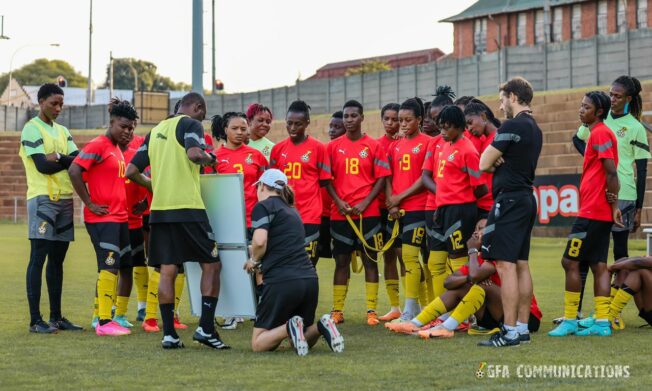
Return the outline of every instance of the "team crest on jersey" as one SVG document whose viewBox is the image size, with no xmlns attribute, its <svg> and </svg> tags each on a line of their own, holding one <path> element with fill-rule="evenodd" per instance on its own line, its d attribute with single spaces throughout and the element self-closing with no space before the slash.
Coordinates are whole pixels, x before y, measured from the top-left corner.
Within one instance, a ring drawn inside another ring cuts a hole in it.
<svg viewBox="0 0 652 391">
<path fill-rule="evenodd" d="M 218 257 L 218 248 L 217 243 L 214 243 L 214 246 L 212 251 L 211 252 L 211 257 L 216 258 Z"/>
<path fill-rule="evenodd" d="M 245 159 L 245 163 L 248 164 L 252 164 L 253 162 L 252 155 L 250 152 Z"/>
<path fill-rule="evenodd" d="M 46 233 L 47 229 L 47 222 L 42 222 L 39 227 L 38 229 L 38 233 L 42 235 L 44 235 Z"/>
<path fill-rule="evenodd" d="M 455 150 L 454 152 L 449 155 L 447 160 L 450 162 L 453 162 L 455 158 L 455 156 L 458 152 L 458 150 Z"/>
<path fill-rule="evenodd" d="M 369 155 L 369 149 L 370 148 L 366 147 L 364 149 L 360 151 L 359 156 L 362 158 L 367 158 Z"/>
<path fill-rule="evenodd" d="M 301 156 L 301 160 L 306 163 L 308 163 L 310 161 L 310 157 L 311 151 L 307 151 L 304 155 Z"/>
<path fill-rule="evenodd" d="M 265 155 L 268 155 L 270 153 L 270 149 L 269 146 L 265 146 L 261 152 Z"/>
<path fill-rule="evenodd" d="M 414 154 L 418 154 L 419 153 L 421 149 L 420 149 L 422 145 L 422 143 L 420 143 L 412 149 L 412 153 Z"/>
<path fill-rule="evenodd" d="M 618 137 L 624 137 L 628 129 L 625 127 L 623 127 L 616 132 L 616 133 Z"/>
<path fill-rule="evenodd" d="M 107 266 L 111 266 L 115 264 L 115 258 L 113 257 L 114 253 L 113 251 L 110 251 L 107 256 L 105 260 L 105 263 Z"/>
</svg>

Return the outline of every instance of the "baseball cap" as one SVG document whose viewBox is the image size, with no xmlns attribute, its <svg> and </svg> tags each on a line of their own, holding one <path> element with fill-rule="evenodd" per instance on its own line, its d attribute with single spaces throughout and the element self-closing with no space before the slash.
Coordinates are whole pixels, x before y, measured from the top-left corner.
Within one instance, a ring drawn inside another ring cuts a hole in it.
<svg viewBox="0 0 652 391">
<path fill-rule="evenodd" d="M 260 178 L 254 185 L 257 185 L 258 183 L 262 183 L 266 185 L 275 189 L 281 190 L 287 184 L 288 180 L 286 175 L 281 171 L 277 169 L 269 169 L 264 171 Z M 276 182 L 282 182 L 282 185 L 281 185 Z"/>
</svg>

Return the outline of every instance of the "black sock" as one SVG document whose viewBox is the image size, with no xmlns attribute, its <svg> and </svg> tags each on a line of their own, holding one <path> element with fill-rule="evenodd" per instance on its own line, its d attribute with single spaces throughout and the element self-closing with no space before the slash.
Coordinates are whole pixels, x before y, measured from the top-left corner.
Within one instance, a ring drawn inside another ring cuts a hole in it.
<svg viewBox="0 0 652 391">
<path fill-rule="evenodd" d="M 50 320 L 58 320 L 62 318 L 61 309 L 61 303 L 63 279 L 63 263 L 69 246 L 69 242 L 61 241 L 54 241 L 51 244 L 48 254 L 48 259 L 46 267 L 46 278 L 48 289 L 50 304 Z"/>
<path fill-rule="evenodd" d="M 170 303 L 164 304 L 160 303 L 159 306 L 161 314 L 163 325 L 163 330 L 164 336 L 171 336 L 174 338 L 179 338 L 174 328 L 174 303 Z"/>
<path fill-rule="evenodd" d="M 213 333 L 215 330 L 214 320 L 215 316 L 216 305 L 218 300 L 217 297 L 202 296 L 202 310 L 199 325 L 205 333 Z"/>
<path fill-rule="evenodd" d="M 101 326 L 105 326 L 104 325 L 111 322 L 113 320 L 111 319 L 100 319 L 99 321 L 99 325 Z"/>
<path fill-rule="evenodd" d="M 584 261 L 580 261 L 579 267 L 580 271 L 581 285 L 580 296 L 580 300 L 578 310 L 578 312 L 581 312 L 583 299 L 586 283 L 587 278 L 590 267 L 589 263 Z"/>
<path fill-rule="evenodd" d="M 30 325 L 34 325 L 37 321 L 41 320 L 40 307 L 40 303 L 42 279 L 42 271 L 50 245 L 49 241 L 41 239 L 30 239 L 30 245 L 31 249 L 29 262 L 26 275 L 26 286 L 31 322 L 30 320 Z"/>
</svg>

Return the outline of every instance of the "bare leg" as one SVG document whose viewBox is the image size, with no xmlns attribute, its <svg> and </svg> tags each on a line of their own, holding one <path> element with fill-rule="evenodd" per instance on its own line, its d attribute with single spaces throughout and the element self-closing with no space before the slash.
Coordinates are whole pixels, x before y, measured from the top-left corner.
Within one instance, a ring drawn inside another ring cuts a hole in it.
<svg viewBox="0 0 652 391">
<path fill-rule="evenodd" d="M 173 304 L 175 299 L 175 289 L 174 284 L 178 269 L 177 265 L 160 265 L 160 276 L 158 292 L 158 298 L 160 304 Z M 202 283 L 203 281 L 203 275 L 202 277 Z M 202 286 L 203 289 L 203 283 Z"/>
<path fill-rule="evenodd" d="M 201 286 L 200 284 L 202 296 L 218 297 L 220 289 L 220 282 L 221 262 L 214 263 L 201 263 L 200 265 L 202 269 Z"/>
<path fill-rule="evenodd" d="M 607 269 L 607 264 L 604 262 L 600 262 L 589 265 L 593 274 L 594 280 L 594 296 L 603 296 L 610 297 L 610 275 Z"/>
<path fill-rule="evenodd" d="M 377 262 L 373 261 L 365 252 L 361 252 L 361 257 L 365 271 L 365 281 L 368 282 L 377 283 L 379 280 L 378 270 L 378 266 Z"/>
<path fill-rule="evenodd" d="M 526 261 L 518 261 L 516 266 L 518 278 L 518 316 L 517 320 L 523 323 L 528 323 L 533 292 L 533 287 L 531 275 L 528 262 Z"/>
<path fill-rule="evenodd" d="M 282 325 L 270 330 L 259 328 L 254 328 L 252 336 L 252 351 L 257 352 L 272 351 L 278 348 L 282 341 L 288 337 L 287 329 L 285 324 Z"/>
<path fill-rule="evenodd" d="M 119 278 L 118 283 L 117 296 L 129 297 L 131 293 L 133 282 L 133 268 L 121 268 L 119 271 Z"/>
<path fill-rule="evenodd" d="M 501 288 L 502 292 L 501 296 L 501 300 L 503 308 L 504 318 L 504 325 L 512 327 L 516 327 L 519 303 L 519 292 L 517 268 L 517 264 L 515 263 L 504 261 L 498 261 L 496 265 L 502 284 Z"/>
</svg>

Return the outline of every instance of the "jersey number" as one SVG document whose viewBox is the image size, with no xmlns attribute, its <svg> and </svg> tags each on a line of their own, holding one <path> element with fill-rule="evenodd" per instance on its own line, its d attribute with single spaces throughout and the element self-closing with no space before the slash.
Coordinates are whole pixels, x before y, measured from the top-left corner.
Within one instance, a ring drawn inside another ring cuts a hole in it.
<svg viewBox="0 0 652 391">
<path fill-rule="evenodd" d="M 243 165 L 239 163 L 235 163 L 234 165 L 233 163 L 233 168 L 235 169 L 237 173 L 243 173 Z"/>
<path fill-rule="evenodd" d="M 419 227 L 413 230 L 412 240 L 412 244 L 421 245 L 422 243 L 425 232 L 425 228 L 423 227 Z"/>
<path fill-rule="evenodd" d="M 568 255 L 572 257 L 578 257 L 580 252 L 581 247 L 583 242 L 582 240 L 577 238 L 573 238 L 570 242 L 570 245 L 568 251 Z"/>
<path fill-rule="evenodd" d="M 292 163 L 292 162 L 288 163 L 287 164 L 287 165 L 284 169 L 284 173 L 288 178 L 289 179 L 301 179 L 301 164 L 297 162 Z"/>
<path fill-rule="evenodd" d="M 453 250 L 459 250 L 464 248 L 464 246 L 462 242 L 462 233 L 460 230 L 456 230 L 451 236 L 450 238 L 452 245 Z"/>
<path fill-rule="evenodd" d="M 345 159 L 346 171 L 345 169 L 346 174 L 352 174 L 356 175 L 359 174 L 359 159 L 357 158 L 347 158 Z"/>
<path fill-rule="evenodd" d="M 409 171 L 411 166 L 410 163 L 410 155 L 408 154 L 403 154 L 399 162 L 399 166 L 401 171 Z"/>
<path fill-rule="evenodd" d="M 374 247 L 377 249 L 382 249 L 384 245 L 383 240 L 383 236 L 382 232 L 380 232 L 373 235 L 374 243 Z"/>
<path fill-rule="evenodd" d="M 446 160 L 440 160 L 439 163 L 437 173 L 437 177 L 441 178 L 442 176 L 443 178 L 443 173 L 446 162 Z"/>
<path fill-rule="evenodd" d="M 310 258 L 314 259 L 317 255 L 318 245 L 318 241 L 311 241 L 305 248 L 305 250 Z"/>
<path fill-rule="evenodd" d="M 119 178 L 125 178 L 126 169 L 126 165 L 124 161 L 118 161 L 119 165 L 118 179 Z"/>
</svg>

